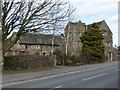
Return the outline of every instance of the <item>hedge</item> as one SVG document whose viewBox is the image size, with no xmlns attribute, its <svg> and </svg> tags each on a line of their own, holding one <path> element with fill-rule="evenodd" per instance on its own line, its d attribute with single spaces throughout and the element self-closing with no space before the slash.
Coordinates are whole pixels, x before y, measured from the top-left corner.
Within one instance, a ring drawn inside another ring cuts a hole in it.
<svg viewBox="0 0 120 90">
<path fill-rule="evenodd" d="M 8 56 L 4 57 L 4 69 L 32 69 L 36 68 L 49 67 L 54 66 L 54 62 L 55 60 L 54 56 L 46 56 L 32 55 L 23 55 L 25 56 L 22 55 L 20 56 Z"/>
</svg>

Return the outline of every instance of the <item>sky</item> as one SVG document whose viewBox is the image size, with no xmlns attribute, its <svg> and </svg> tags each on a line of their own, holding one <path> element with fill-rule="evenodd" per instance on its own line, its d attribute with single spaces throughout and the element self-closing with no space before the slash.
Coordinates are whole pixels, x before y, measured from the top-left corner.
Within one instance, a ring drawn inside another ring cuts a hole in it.
<svg viewBox="0 0 120 90">
<path fill-rule="evenodd" d="M 75 8 L 76 8 L 75 12 L 73 13 L 75 13 L 74 22 L 76 22 L 80 20 L 84 23 L 89 24 L 93 23 L 94 22 L 98 22 L 104 20 L 105 20 L 108 25 L 110 28 L 113 34 L 113 46 L 116 45 L 118 46 L 118 4 L 119 0 L 63 0 L 65 1 L 69 1 L 71 5 Z"/>
</svg>

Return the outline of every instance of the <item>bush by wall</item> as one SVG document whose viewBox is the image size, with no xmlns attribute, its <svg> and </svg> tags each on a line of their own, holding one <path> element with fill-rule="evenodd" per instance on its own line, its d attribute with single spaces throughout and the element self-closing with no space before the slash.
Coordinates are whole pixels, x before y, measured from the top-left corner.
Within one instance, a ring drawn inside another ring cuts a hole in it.
<svg viewBox="0 0 120 90">
<path fill-rule="evenodd" d="M 55 60 L 53 59 L 56 59 L 52 56 L 46 56 L 32 55 L 27 55 L 21 56 L 23 55 L 19 56 L 8 56 L 4 57 L 4 69 L 31 69 L 35 68 L 48 67 L 54 66 L 54 62 Z"/>
</svg>

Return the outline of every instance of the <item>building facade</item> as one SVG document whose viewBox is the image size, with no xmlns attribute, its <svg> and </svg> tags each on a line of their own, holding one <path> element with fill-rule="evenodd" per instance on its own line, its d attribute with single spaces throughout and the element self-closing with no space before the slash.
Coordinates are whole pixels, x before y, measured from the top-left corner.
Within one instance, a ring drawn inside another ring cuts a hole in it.
<svg viewBox="0 0 120 90">
<path fill-rule="evenodd" d="M 92 26 L 92 24 L 86 25 L 80 21 L 75 23 L 70 22 L 68 23 L 65 29 L 65 35 L 66 47 L 68 47 L 68 49 L 66 49 L 69 53 L 67 54 L 73 55 L 77 55 L 77 53 L 81 54 L 80 53 L 82 49 L 82 43 L 80 41 L 80 36 L 85 33 L 83 32 L 86 30 L 90 30 Z M 112 37 L 113 35 L 109 27 L 105 21 L 104 19 L 103 21 L 97 22 L 95 22 L 99 28 L 102 32 L 104 38 L 103 40 L 105 47 L 105 56 L 107 56 L 108 61 L 112 61 L 113 57 L 112 52 L 113 52 L 112 48 L 113 50 L 113 41 Z M 70 41 L 70 45 L 69 43 Z"/>
<path fill-rule="evenodd" d="M 65 39 L 64 37 L 66 44 L 66 54 L 69 55 L 79 55 L 82 49 L 82 44 L 80 38 L 81 35 L 84 34 L 85 28 L 85 24 L 80 21 L 78 22 L 69 22 L 66 27 L 64 31 L 64 33 Z"/>
<path fill-rule="evenodd" d="M 26 34 L 22 36 L 21 36 L 20 40 L 5 54 L 8 55 L 50 55 L 54 52 L 51 51 L 56 51 L 54 50 L 58 49 L 62 50 L 64 45 L 63 46 L 64 42 L 64 39 L 60 36 L 51 35 L 39 34 Z"/>
<path fill-rule="evenodd" d="M 68 22 L 68 23 L 64 30 L 64 34 L 62 38 L 62 36 L 49 35 L 41 34 L 27 34 L 23 35 L 20 39 L 6 54 L 7 55 L 35 55 L 33 54 L 40 55 L 49 55 L 53 54 L 53 52 L 57 49 L 61 50 L 63 52 L 67 55 L 80 55 L 82 50 L 82 44 L 80 38 L 81 34 L 82 36 L 86 30 L 90 30 L 92 25 L 93 24 L 86 25 L 80 21 L 76 22 Z M 95 22 L 102 32 L 103 34 L 104 40 L 103 40 L 105 47 L 105 55 L 107 56 L 108 60 L 108 61 L 112 61 L 113 57 L 112 53 L 113 51 L 113 44 L 112 33 L 109 27 L 105 21 L 104 19 L 103 21 L 97 22 Z"/>
</svg>

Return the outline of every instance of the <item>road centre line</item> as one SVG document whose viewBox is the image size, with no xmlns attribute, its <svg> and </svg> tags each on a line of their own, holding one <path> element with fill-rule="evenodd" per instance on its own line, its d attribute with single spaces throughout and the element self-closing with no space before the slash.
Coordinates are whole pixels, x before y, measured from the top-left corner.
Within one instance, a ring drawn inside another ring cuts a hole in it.
<svg viewBox="0 0 120 90">
<path fill-rule="evenodd" d="M 56 88 L 61 88 L 63 86 L 56 86 L 58 87 L 53 87 Z"/>
<path fill-rule="evenodd" d="M 67 72 L 55 75 L 43 77 L 41 78 L 37 78 L 30 80 L 23 81 L 19 81 L 17 82 L 18 81 L 11 83 L 1 85 L 3 86 L 7 86 L 17 84 L 24 83 L 32 81 L 45 79 L 54 77 L 64 75 L 75 73 L 80 72 L 88 71 L 101 68 L 112 66 L 113 65 L 106 65 L 108 66 L 97 67 L 89 69 L 77 71 L 71 72 Z"/>
<path fill-rule="evenodd" d="M 63 87 L 62 86 L 58 86 L 50 89 L 47 90 L 53 90 L 59 88 Z"/>
<path fill-rule="evenodd" d="M 81 80 L 84 81 L 91 79 L 102 76 L 107 74 L 108 73 L 104 73 L 102 74 L 101 74 L 94 76 L 87 78 Z"/>
<path fill-rule="evenodd" d="M 50 78 L 58 76 L 70 74 L 80 72 L 88 71 L 96 69 L 97 68 L 92 68 L 90 69 L 80 71 L 82 70 L 78 71 L 70 72 L 68 72 L 60 74 L 49 76 L 40 78 L 29 80 L 25 81 L 21 81 L 12 83 L 4 84 L 1 86 L 7 86 L 16 84 L 25 83 L 31 81 L 40 80 Z"/>
</svg>

